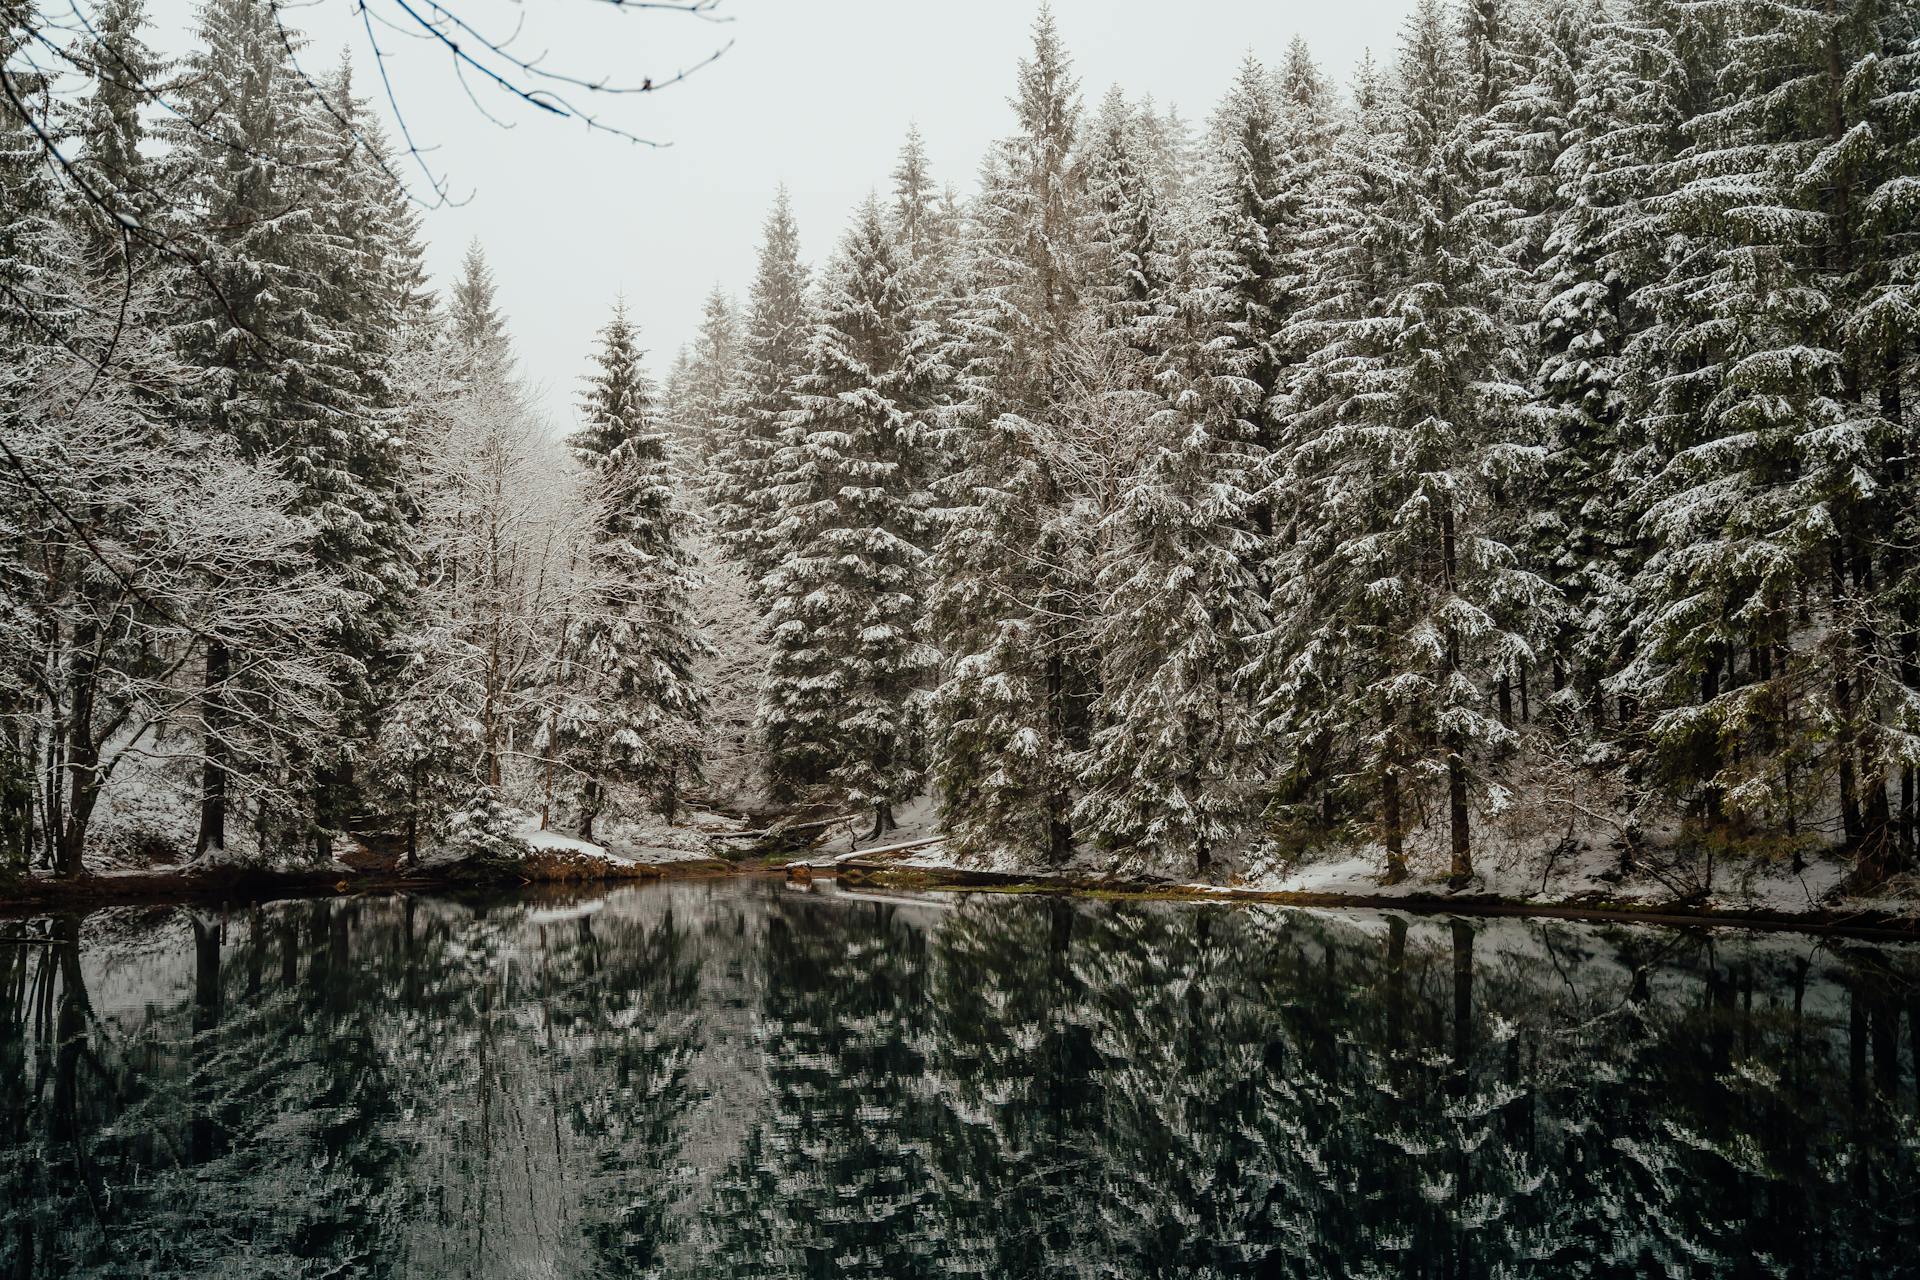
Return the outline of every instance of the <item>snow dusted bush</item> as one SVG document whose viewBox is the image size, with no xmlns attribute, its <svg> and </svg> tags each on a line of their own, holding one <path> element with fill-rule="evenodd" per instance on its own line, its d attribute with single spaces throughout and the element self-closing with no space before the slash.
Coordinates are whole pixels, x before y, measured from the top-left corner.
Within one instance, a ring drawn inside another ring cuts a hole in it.
<svg viewBox="0 0 1920 1280">
<path fill-rule="evenodd" d="M 519 833 L 523 817 L 503 802 L 498 791 L 491 787 L 481 787 L 468 801 L 449 816 L 440 840 L 424 861 L 439 863 L 491 864 L 518 862 L 530 852 L 528 843 Z"/>
</svg>

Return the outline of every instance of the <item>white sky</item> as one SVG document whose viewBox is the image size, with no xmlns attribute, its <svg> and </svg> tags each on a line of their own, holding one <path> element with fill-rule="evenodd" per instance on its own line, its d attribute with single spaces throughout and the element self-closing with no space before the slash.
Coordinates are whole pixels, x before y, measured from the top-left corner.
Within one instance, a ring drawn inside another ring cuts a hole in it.
<svg viewBox="0 0 1920 1280">
<path fill-rule="evenodd" d="M 716 281 L 742 299 L 752 274 L 759 229 L 776 182 L 789 185 L 810 262 L 827 258 L 855 204 L 872 188 L 884 189 L 909 121 L 918 121 L 939 180 L 968 193 L 988 141 L 1009 131 L 1014 62 L 1027 51 L 1037 0 L 722 0 L 720 24 L 665 12 L 614 8 L 602 0 L 459 0 L 459 16 L 491 35 L 522 23 L 519 51 L 548 50 L 547 68 L 619 80 L 658 79 L 732 41 L 723 57 L 685 82 L 655 94 L 623 98 L 574 93 L 575 100 L 633 133 L 672 145 L 650 150 L 535 111 L 475 82 L 474 96 L 513 128 L 490 124 L 453 75 L 445 52 L 377 26 L 408 125 L 464 205 L 427 212 L 424 225 L 435 282 L 448 280 L 471 238 L 485 245 L 524 370 L 539 386 L 557 428 L 571 428 L 575 390 L 593 337 L 615 295 L 623 290 L 659 373 L 694 332 L 703 298 Z M 1090 109 L 1110 84 L 1178 106 L 1191 125 L 1206 117 L 1245 52 L 1276 63 L 1295 33 L 1305 36 L 1324 70 L 1342 84 L 1365 48 L 1389 62 L 1410 0 L 1056 0 L 1053 9 Z M 282 0 L 314 42 L 303 60 L 316 75 L 348 48 L 361 93 L 380 94 L 354 0 Z M 154 0 L 155 44 L 178 51 L 191 39 L 191 0 Z M 366 0 L 372 13 L 404 21 L 401 0 Z M 432 0 L 406 0 L 424 14 Z"/>
</svg>

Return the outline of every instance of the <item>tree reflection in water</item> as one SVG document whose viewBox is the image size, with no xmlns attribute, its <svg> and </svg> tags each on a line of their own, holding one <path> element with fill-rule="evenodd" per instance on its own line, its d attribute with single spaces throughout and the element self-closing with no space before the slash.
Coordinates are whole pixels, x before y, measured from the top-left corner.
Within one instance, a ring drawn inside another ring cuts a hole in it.
<svg viewBox="0 0 1920 1280">
<path fill-rule="evenodd" d="M 1047 897 L 888 898 L 732 881 L 630 888 L 593 901 L 378 899 L 284 903 L 233 912 L 157 908 L 0 925 L 0 1275 L 1359 1276 L 1895 1275 L 1913 1273 L 1920 951 L 1904 946 L 1538 921 L 1071 901 Z"/>
</svg>

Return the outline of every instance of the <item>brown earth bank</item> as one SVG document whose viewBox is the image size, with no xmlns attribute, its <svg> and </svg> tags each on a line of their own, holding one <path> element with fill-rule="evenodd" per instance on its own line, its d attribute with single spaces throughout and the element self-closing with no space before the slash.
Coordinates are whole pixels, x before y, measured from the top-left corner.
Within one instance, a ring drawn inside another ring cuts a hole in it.
<svg viewBox="0 0 1920 1280">
<path fill-rule="evenodd" d="M 278 899 L 395 892 L 575 885 L 649 880 L 668 875 L 683 878 L 735 873 L 743 869 L 719 860 L 690 860 L 668 864 L 609 864 L 605 861 L 541 849 L 509 865 L 456 864 L 442 867 L 407 869 L 393 865 L 351 866 L 345 871 L 277 871 L 237 867 L 193 868 L 158 868 L 154 871 L 105 875 L 0 877 L 0 917 L 121 905 L 167 903 L 254 903 Z"/>
</svg>

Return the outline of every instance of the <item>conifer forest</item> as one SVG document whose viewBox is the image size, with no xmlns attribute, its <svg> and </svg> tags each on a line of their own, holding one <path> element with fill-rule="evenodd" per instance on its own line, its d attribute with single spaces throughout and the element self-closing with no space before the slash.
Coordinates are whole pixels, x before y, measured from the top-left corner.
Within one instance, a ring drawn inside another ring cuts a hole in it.
<svg viewBox="0 0 1920 1280">
<path fill-rule="evenodd" d="M 1920 0 L 1398 0 L 1358 62 L 1263 38 L 1201 102 L 1091 75 L 1119 44 L 1184 44 L 1272 17 L 1222 2 L 1099 29 L 1084 0 L 983 0 L 965 13 L 1003 62 L 964 65 L 994 140 L 955 168 L 949 122 L 873 91 L 861 107 L 889 130 L 855 197 L 807 180 L 854 144 L 853 121 L 763 173 L 719 126 L 696 135 L 757 236 L 583 247 L 586 210 L 504 162 L 472 199 L 536 205 L 553 246 L 534 302 L 512 288 L 537 246 L 449 234 L 463 203 L 430 135 L 476 124 L 531 131 L 579 167 L 633 172 L 648 212 L 693 195 L 640 124 L 669 102 L 745 104 L 736 128 L 827 109 L 730 70 L 778 7 L 721 0 L 0 0 L 0 1274 L 11 1276 L 1744 1277 L 1911 1276 L 1920 1167 Z M 960 52 L 902 44 L 935 6 L 814 3 L 832 89 Z M 543 52 L 537 27 L 568 8 L 614 13 L 638 44 Z M 674 331 L 619 254 L 701 271 Z M 672 22 L 715 36 L 705 59 L 625 79 Z M 447 69 L 431 112 L 408 47 Z"/>
<path fill-rule="evenodd" d="M 281 864 L 328 860 L 344 839 L 511 857 L 525 820 L 590 841 L 622 828 L 659 842 L 692 806 L 839 806 L 879 840 L 918 802 L 957 858 L 1206 877 L 1308 849 L 1363 850 L 1388 884 L 1423 868 L 1465 885 L 1489 836 L 1527 813 L 1534 844 L 1701 850 L 1776 861 L 1838 853 L 1861 885 L 1896 877 L 1915 854 L 1920 728 L 1920 561 L 1911 464 L 1920 293 L 1920 14 L 1901 0 L 1420 0 L 1380 56 L 1336 73 L 1303 44 L 1252 53 L 1191 123 L 1134 87 L 1082 88 L 1066 36 L 1043 9 L 1013 67 L 1004 133 L 971 174 L 935 174 L 914 128 L 819 262 L 806 262 L 784 191 L 771 189 L 750 290 L 710 297 L 693 344 L 656 363 L 614 297 L 581 372 L 576 422 L 548 422 L 523 383 L 482 244 L 443 282 L 422 268 L 423 221 L 363 75 L 319 65 L 276 6 L 208 0 L 184 60 L 154 53 L 139 0 L 48 13 L 22 0 L 7 10 L 1 237 L 0 843 L 9 866 L 81 873 L 102 848 Z"/>
</svg>

